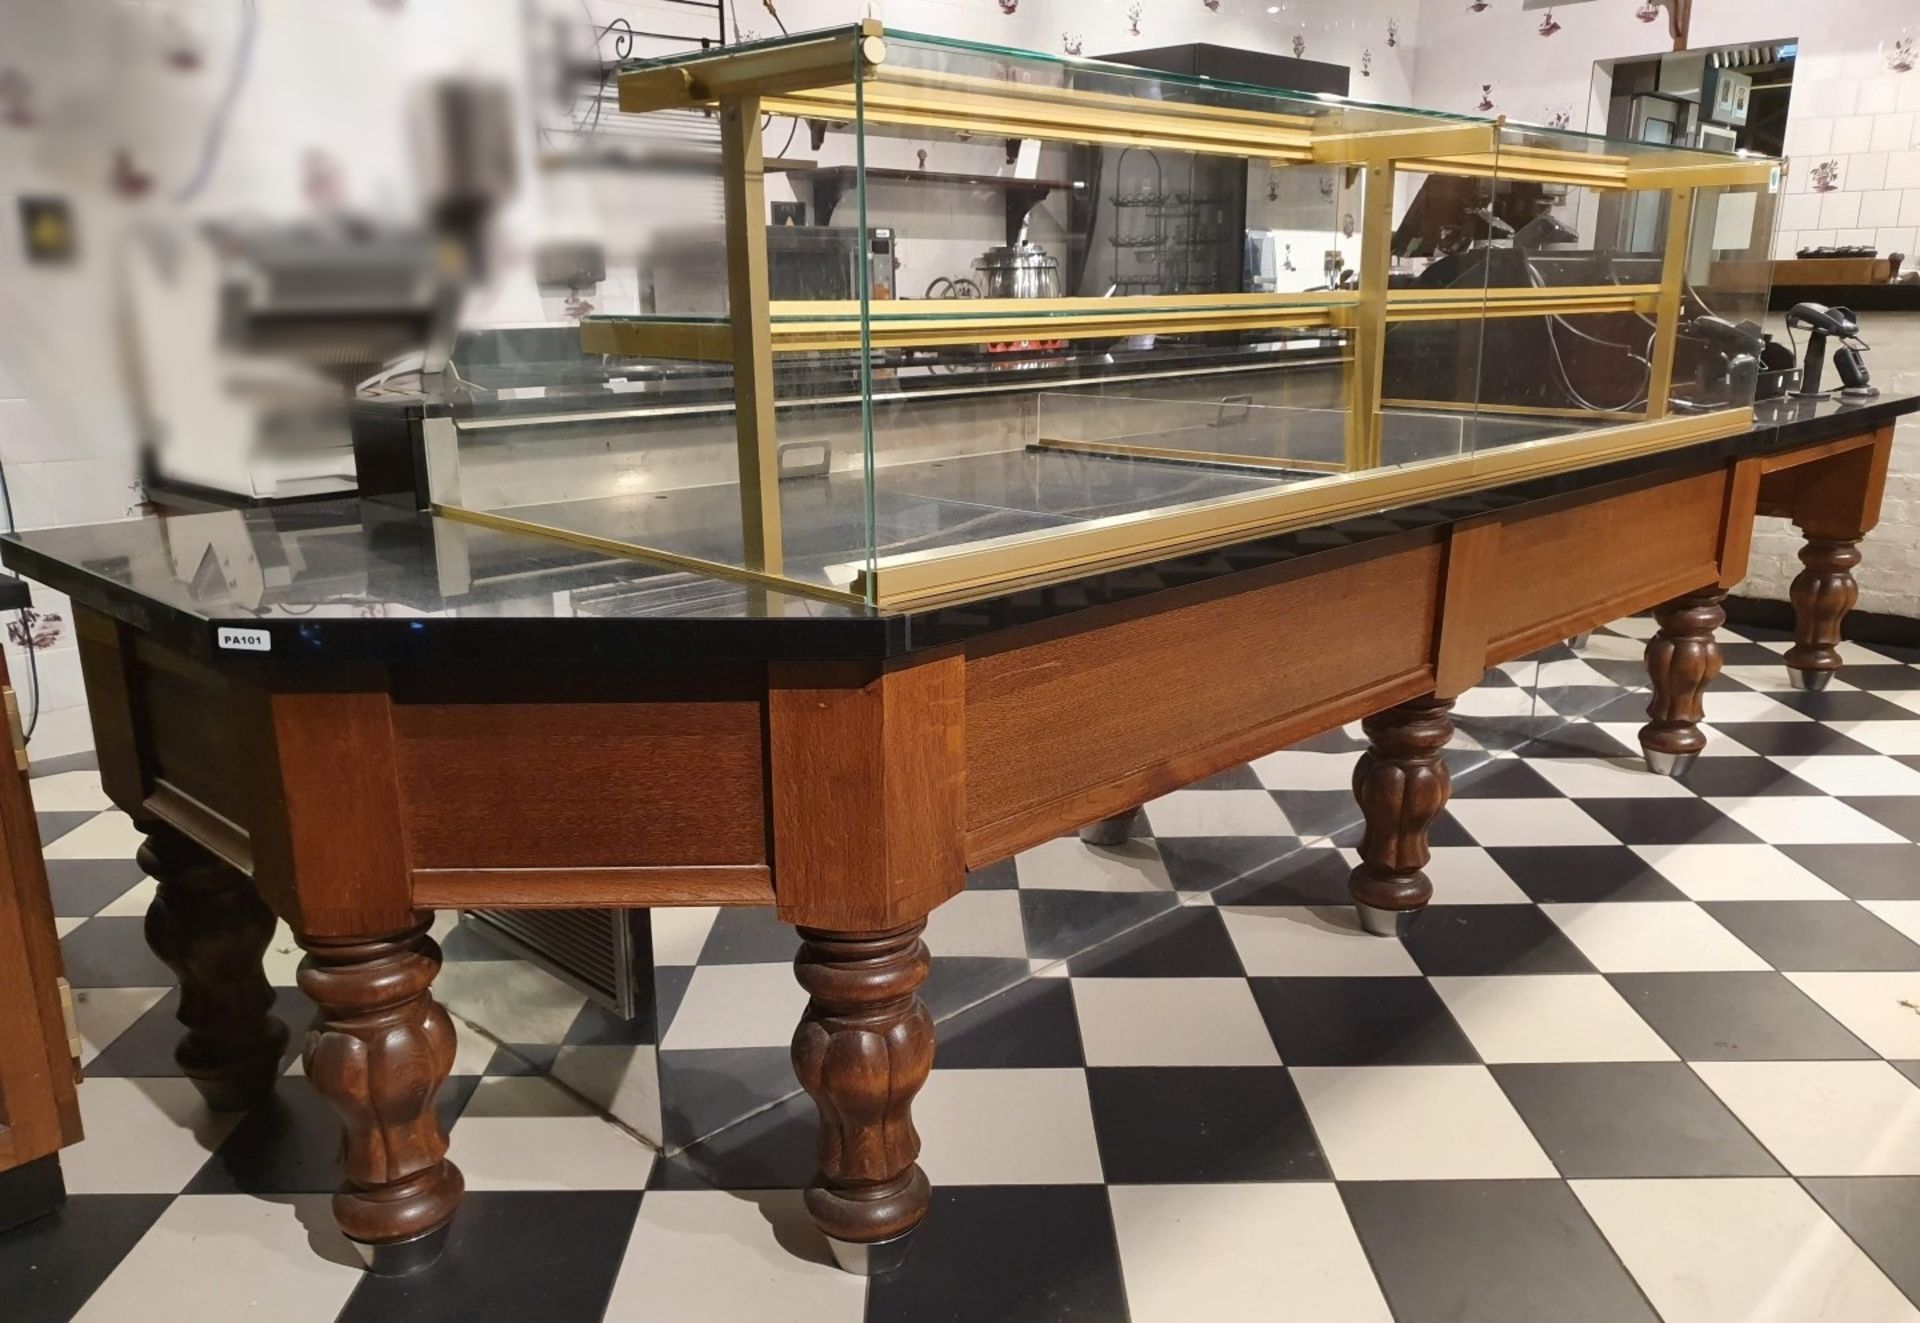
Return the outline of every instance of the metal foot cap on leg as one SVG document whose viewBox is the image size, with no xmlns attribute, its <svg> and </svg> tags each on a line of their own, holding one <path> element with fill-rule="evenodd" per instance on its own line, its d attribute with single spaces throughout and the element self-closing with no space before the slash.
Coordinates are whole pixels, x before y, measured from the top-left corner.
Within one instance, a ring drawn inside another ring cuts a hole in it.
<svg viewBox="0 0 1920 1323">
<path fill-rule="evenodd" d="M 1657 775 L 1677 778 L 1685 775 L 1700 755 L 1696 752 L 1677 753 L 1643 748 L 1643 755 L 1649 771 Z"/>
<path fill-rule="evenodd" d="M 1139 815 L 1139 810 L 1135 809 L 1082 826 L 1078 833 L 1081 842 L 1089 846 L 1108 848 L 1117 848 L 1126 845 Z"/>
<path fill-rule="evenodd" d="M 421 1270 L 436 1262 L 445 1249 L 450 1229 L 449 1223 L 423 1235 L 402 1241 L 381 1243 L 351 1241 L 369 1273 L 378 1276 L 404 1276 Z"/>
<path fill-rule="evenodd" d="M 1794 689 L 1810 692 L 1819 692 L 1827 689 L 1832 680 L 1834 672 L 1830 670 L 1808 670 L 1789 667 L 1787 671 L 1789 682 Z"/>
<path fill-rule="evenodd" d="M 1417 917 L 1422 911 L 1418 909 L 1389 910 L 1356 901 L 1355 906 L 1362 929 L 1373 935 L 1385 937 L 1399 937 L 1408 931 Z"/>
<path fill-rule="evenodd" d="M 853 1275 L 867 1277 L 884 1274 L 900 1266 L 904 1262 L 912 1231 L 874 1242 L 852 1242 L 826 1237 L 830 1250 L 837 1265 L 844 1271 Z"/>
</svg>

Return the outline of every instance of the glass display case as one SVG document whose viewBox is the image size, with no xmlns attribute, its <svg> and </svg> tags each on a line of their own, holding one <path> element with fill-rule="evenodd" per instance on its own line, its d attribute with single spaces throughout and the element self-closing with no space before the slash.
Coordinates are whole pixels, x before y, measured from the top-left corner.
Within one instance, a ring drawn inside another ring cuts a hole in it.
<svg viewBox="0 0 1920 1323">
<path fill-rule="evenodd" d="M 634 274 L 624 294 L 579 325 L 455 357 L 456 390 L 417 448 L 422 489 L 439 512 L 827 598 L 893 605 L 964 596 L 1731 434 L 1749 428 L 1755 390 L 1779 385 L 1760 335 L 1779 163 L 1347 101 L 891 32 L 871 22 L 620 67 L 620 110 L 718 124 L 717 142 L 658 160 L 662 186 L 618 239 Z"/>
</svg>

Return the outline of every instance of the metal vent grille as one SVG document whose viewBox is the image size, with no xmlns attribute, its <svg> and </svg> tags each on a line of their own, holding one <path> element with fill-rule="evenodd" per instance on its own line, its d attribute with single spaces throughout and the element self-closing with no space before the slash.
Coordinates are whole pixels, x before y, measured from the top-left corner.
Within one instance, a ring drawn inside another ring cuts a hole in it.
<svg viewBox="0 0 1920 1323">
<path fill-rule="evenodd" d="M 565 981 L 624 1018 L 632 1019 L 652 1006 L 651 963 L 645 910 L 582 909 L 558 910 L 465 911 L 462 918 L 523 957 Z"/>
</svg>

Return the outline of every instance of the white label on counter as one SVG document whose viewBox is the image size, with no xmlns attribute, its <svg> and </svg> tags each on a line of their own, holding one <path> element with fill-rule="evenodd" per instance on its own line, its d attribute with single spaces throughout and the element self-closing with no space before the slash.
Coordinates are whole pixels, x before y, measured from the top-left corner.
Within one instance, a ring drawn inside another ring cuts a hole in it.
<svg viewBox="0 0 1920 1323">
<path fill-rule="evenodd" d="M 271 650 L 271 636 L 264 630 L 220 627 L 217 632 L 217 644 L 220 649 L 266 652 Z"/>
</svg>

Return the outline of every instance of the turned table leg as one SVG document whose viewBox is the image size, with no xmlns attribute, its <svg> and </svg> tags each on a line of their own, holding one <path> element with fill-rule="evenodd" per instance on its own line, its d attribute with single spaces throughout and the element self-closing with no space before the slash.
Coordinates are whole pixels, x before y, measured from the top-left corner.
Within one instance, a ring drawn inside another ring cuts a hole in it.
<svg viewBox="0 0 1920 1323">
<path fill-rule="evenodd" d="M 1654 608 L 1658 629 L 1645 652 L 1652 693 L 1647 711 L 1650 719 L 1638 734 L 1646 764 L 1657 775 L 1682 776 L 1705 746 L 1706 739 L 1698 724 L 1704 718 L 1704 694 L 1721 669 L 1721 654 L 1714 632 L 1725 622 L 1724 589 L 1710 588 L 1676 598 Z"/>
<path fill-rule="evenodd" d="M 1427 830 L 1446 804 L 1451 779 L 1441 754 L 1454 733 L 1450 714 L 1454 701 L 1427 695 L 1363 719 L 1370 746 L 1360 757 L 1353 776 L 1354 793 L 1365 819 L 1359 864 L 1351 872 L 1349 885 L 1363 928 L 1381 936 L 1396 936 L 1429 901 L 1433 889 L 1423 870 L 1430 858 Z"/>
<path fill-rule="evenodd" d="M 465 1186 L 459 1169 L 445 1158 L 447 1140 L 434 1107 L 435 1095 L 454 1064 L 455 1036 L 450 1018 L 428 992 L 441 964 L 440 949 L 428 934 L 430 916 L 423 916 L 413 927 L 386 936 L 355 938 L 301 936 L 307 954 L 299 969 L 299 987 L 320 1007 L 321 1019 L 305 1041 L 304 1062 L 309 1080 L 338 1113 L 344 1125 L 344 1181 L 332 1202 L 336 1222 L 374 1273 L 393 1276 L 423 1267 L 439 1255 Z"/>
<path fill-rule="evenodd" d="M 1101 847 L 1118 847 L 1127 843 L 1141 810 L 1136 807 L 1079 828 L 1079 838 L 1084 844 Z"/>
<path fill-rule="evenodd" d="M 1824 690 L 1843 663 L 1837 650 L 1844 618 L 1858 600 L 1858 586 L 1851 571 L 1862 561 L 1856 539 L 1809 538 L 1798 553 L 1804 567 L 1791 583 L 1790 596 L 1795 615 L 1794 644 L 1784 656 L 1790 681 L 1798 688 L 1811 691 Z"/>
<path fill-rule="evenodd" d="M 910 1234 L 924 1217 L 932 1195 L 928 1180 L 916 1161 L 920 1145 L 910 1112 L 911 1102 L 928 1078 L 934 1055 L 934 1022 L 917 994 L 932 964 L 920 920 L 887 932 L 858 934 L 799 928 L 803 942 L 795 961 L 796 976 L 811 998 L 791 1045 L 795 1072 L 819 1112 L 818 1171 L 804 1198 L 808 1212 L 827 1238 L 840 1267 L 863 1276 L 885 1272 L 902 1261 Z"/>
<path fill-rule="evenodd" d="M 178 976 L 181 992 L 178 1019 L 187 1030 L 175 1051 L 176 1060 L 213 1109 L 242 1111 L 265 1098 L 273 1090 L 289 1028 L 271 1014 L 276 998 L 260 964 L 275 928 L 275 918 L 246 876 L 173 828 L 157 823 L 146 827 L 147 839 L 136 855 L 140 867 L 159 884 L 144 921 L 147 944 Z"/>
</svg>

